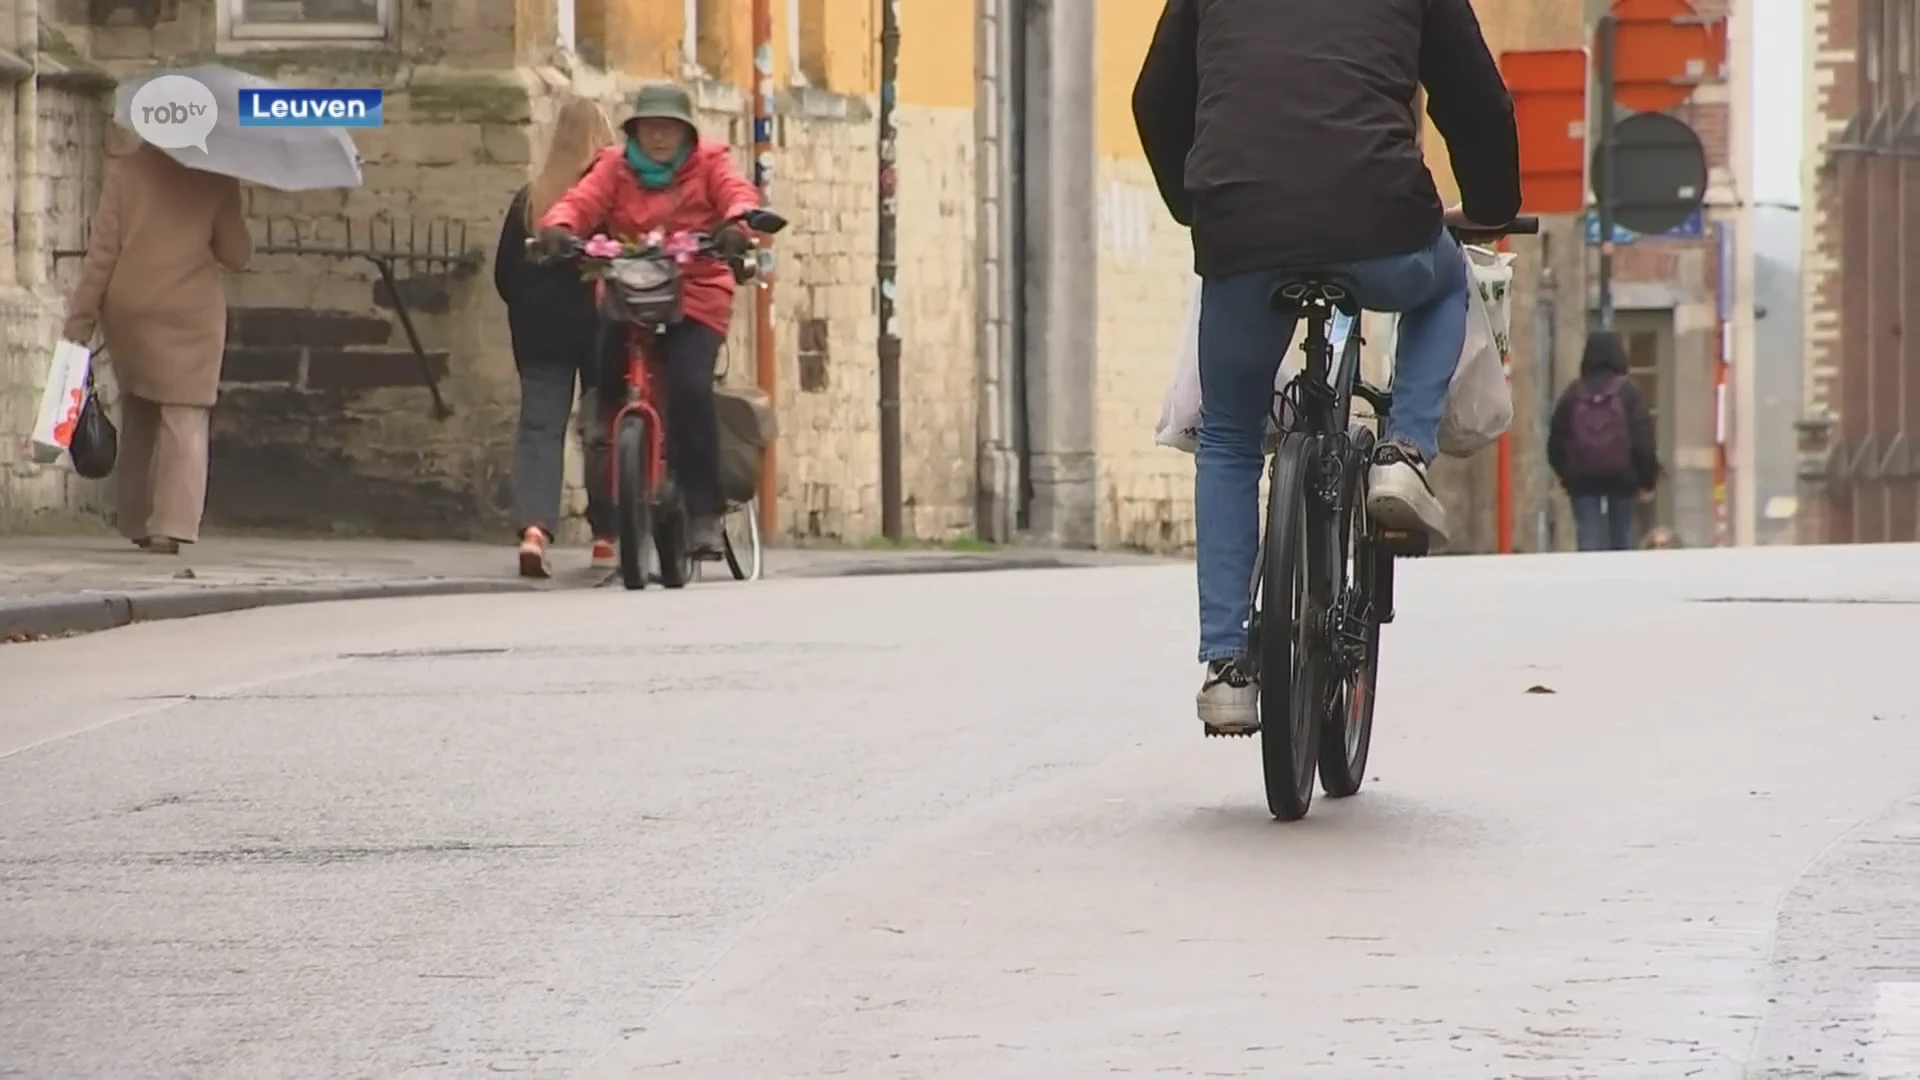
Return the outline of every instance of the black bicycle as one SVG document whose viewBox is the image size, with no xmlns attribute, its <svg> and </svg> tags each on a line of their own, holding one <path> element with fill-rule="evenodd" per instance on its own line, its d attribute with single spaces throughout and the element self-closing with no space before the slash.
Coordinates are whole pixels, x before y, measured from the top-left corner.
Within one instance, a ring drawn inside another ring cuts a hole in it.
<svg viewBox="0 0 1920 1080">
<path fill-rule="evenodd" d="M 1352 796 L 1361 788 L 1369 753 L 1381 627 L 1394 620 L 1394 558 L 1427 555 L 1427 534 L 1378 528 L 1366 514 L 1368 476 L 1377 437 L 1373 429 L 1351 417 L 1354 396 L 1368 403 L 1382 429 L 1391 411 L 1392 391 L 1373 387 L 1359 377 L 1361 338 L 1356 323 L 1334 370 L 1330 330 L 1336 312 L 1356 319 L 1361 311 L 1353 281 L 1337 273 L 1313 272 L 1284 279 L 1273 288 L 1270 301 L 1276 309 L 1297 316 L 1305 329 L 1305 368 L 1275 397 L 1276 419 L 1284 435 L 1271 460 L 1266 524 L 1253 582 L 1248 655 L 1259 685 L 1263 768 L 1269 810 L 1278 820 L 1298 820 L 1311 806 L 1316 771 L 1328 797 Z M 1528 216 L 1497 230 L 1454 228 L 1454 236 L 1463 243 L 1538 232 L 1538 220 Z"/>
</svg>

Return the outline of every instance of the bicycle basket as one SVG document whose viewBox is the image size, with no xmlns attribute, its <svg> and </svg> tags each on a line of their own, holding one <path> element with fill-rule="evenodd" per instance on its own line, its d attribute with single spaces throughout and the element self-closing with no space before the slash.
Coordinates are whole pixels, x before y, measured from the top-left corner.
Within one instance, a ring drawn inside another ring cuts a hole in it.
<svg viewBox="0 0 1920 1080">
<path fill-rule="evenodd" d="M 681 274 L 673 259 L 662 254 L 612 260 L 603 274 L 602 306 L 603 314 L 616 321 L 653 326 L 677 322 L 682 316 Z"/>
</svg>

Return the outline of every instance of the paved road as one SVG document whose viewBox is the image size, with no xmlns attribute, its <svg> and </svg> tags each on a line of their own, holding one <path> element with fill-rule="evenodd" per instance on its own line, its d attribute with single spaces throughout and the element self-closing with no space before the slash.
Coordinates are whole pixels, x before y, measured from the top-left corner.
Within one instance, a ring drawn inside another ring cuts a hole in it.
<svg viewBox="0 0 1920 1080">
<path fill-rule="evenodd" d="M 674 595 L 589 592 L 316 605 L 158 624 L 0 650 L 0 1072 L 33 1077 L 994 1077 L 1796 1077 L 1920 1075 L 1920 866 L 1920 549 L 1888 547 L 1426 561 L 1404 574 L 1402 623 L 1391 629 L 1372 782 L 1362 796 L 1282 826 L 1265 816 L 1252 743 L 1201 740 L 1191 715 L 1190 569 L 1157 566 L 713 586 Z"/>
</svg>

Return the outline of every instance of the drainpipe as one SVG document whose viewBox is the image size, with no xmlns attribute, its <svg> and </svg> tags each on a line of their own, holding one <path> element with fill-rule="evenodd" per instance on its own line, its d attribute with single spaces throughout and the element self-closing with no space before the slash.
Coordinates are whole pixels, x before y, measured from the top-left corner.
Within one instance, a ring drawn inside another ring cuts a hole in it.
<svg viewBox="0 0 1920 1080">
<path fill-rule="evenodd" d="M 17 281 L 26 289 L 36 291 L 44 287 L 47 281 L 44 234 L 45 189 L 42 176 L 38 105 L 39 33 L 37 4 L 21 3 L 15 9 L 17 48 L 30 70 L 16 88 L 15 145 L 16 209 L 14 213 Z"/>
<path fill-rule="evenodd" d="M 1019 379 L 1012 366 L 1017 343 L 1014 333 L 1014 308 L 1018 298 L 1013 263 L 1017 244 L 1014 160 L 1021 137 L 1014 102 L 1019 61 L 1014 39 L 1021 21 L 1009 0 L 980 0 L 976 26 L 977 56 L 975 113 L 978 181 L 977 246 L 979 394 L 976 456 L 977 526 L 982 539 L 1004 543 L 1014 538 L 1019 512 L 1018 466 L 1011 435 L 1015 422 L 1012 391 Z"/>
<path fill-rule="evenodd" d="M 773 201 L 774 152 L 773 51 L 772 0 L 751 0 L 754 80 L 753 99 L 753 174 L 763 206 Z M 778 376 L 773 299 L 774 255 L 768 246 L 758 248 L 757 280 L 760 286 L 755 289 L 755 352 L 757 385 L 772 403 L 777 400 Z M 772 539 L 779 535 L 777 458 L 775 440 L 765 446 L 757 501 L 761 535 Z"/>
<path fill-rule="evenodd" d="M 1540 553 L 1553 552 L 1556 544 L 1552 517 L 1553 475 L 1545 452 L 1557 400 L 1556 372 L 1557 342 L 1557 280 L 1553 269 L 1552 232 L 1542 231 L 1538 252 L 1536 303 L 1536 375 L 1537 441 L 1534 479 L 1537 493 L 1535 550 Z"/>
<path fill-rule="evenodd" d="M 877 306 L 879 327 L 877 350 L 878 372 L 882 531 L 886 539 L 897 542 L 904 538 L 900 366 L 902 349 L 897 314 L 897 242 L 898 220 L 897 168 L 897 84 L 899 60 L 899 0 L 881 0 L 878 160 Z"/>
</svg>

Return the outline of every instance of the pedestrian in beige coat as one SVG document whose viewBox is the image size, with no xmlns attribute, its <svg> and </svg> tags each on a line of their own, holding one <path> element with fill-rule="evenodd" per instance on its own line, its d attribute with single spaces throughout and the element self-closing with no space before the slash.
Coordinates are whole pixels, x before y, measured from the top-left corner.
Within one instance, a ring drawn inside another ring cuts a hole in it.
<svg viewBox="0 0 1920 1080">
<path fill-rule="evenodd" d="M 216 400 L 225 342 L 227 316 L 222 269 L 243 270 L 252 258 L 252 241 L 244 216 L 240 184 L 233 178 L 190 169 L 117 126 L 109 130 L 104 188 L 91 222 L 88 247 L 63 332 L 65 339 L 88 346 L 99 330 L 121 393 L 117 512 L 120 531 L 143 548 L 168 555 L 197 540 L 206 497 L 210 412 Z"/>
</svg>

